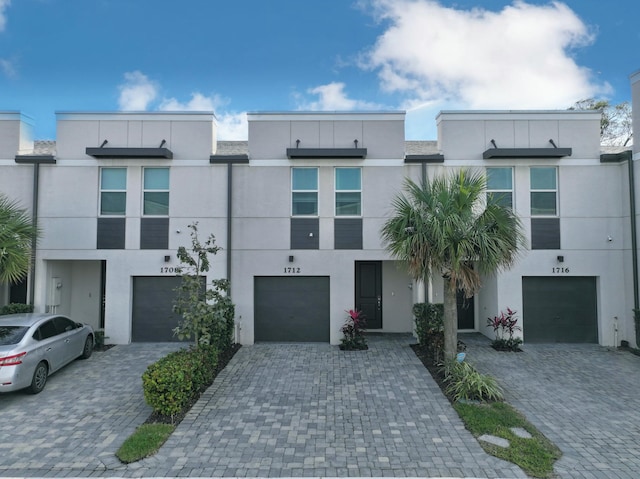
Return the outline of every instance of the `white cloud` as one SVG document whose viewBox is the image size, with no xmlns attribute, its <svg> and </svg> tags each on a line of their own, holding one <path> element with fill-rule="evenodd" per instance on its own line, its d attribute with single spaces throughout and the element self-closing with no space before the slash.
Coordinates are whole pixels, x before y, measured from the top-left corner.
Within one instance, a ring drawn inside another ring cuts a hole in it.
<svg viewBox="0 0 640 479">
<path fill-rule="evenodd" d="M 17 76 L 17 72 L 12 62 L 8 60 L 0 58 L 0 71 L 6 76 L 12 78 Z"/>
<path fill-rule="evenodd" d="M 246 113 L 235 113 L 224 113 L 217 115 L 217 121 L 218 127 L 217 136 L 219 140 L 233 141 L 242 140 L 247 140 L 248 136 L 248 125 Z"/>
<path fill-rule="evenodd" d="M 191 98 L 187 103 L 183 103 L 174 98 L 164 99 L 160 105 L 158 110 L 169 111 L 214 111 L 214 105 L 216 102 L 215 98 L 207 97 L 198 92 L 196 92 L 191 94 Z"/>
<path fill-rule="evenodd" d="M 315 87 L 307 90 L 307 93 L 318 96 L 317 101 L 302 101 L 299 105 L 299 109 L 304 110 L 318 111 L 367 110 L 378 109 L 382 107 L 374 103 L 349 98 L 345 92 L 345 84 L 340 82 L 333 82 L 328 84 Z"/>
<path fill-rule="evenodd" d="M 7 20 L 6 9 L 10 6 L 11 2 L 11 0 L 0 0 L 0 32 L 4 30 L 6 26 Z"/>
<path fill-rule="evenodd" d="M 208 97 L 198 92 L 191 93 L 191 99 L 185 103 L 174 98 L 164 99 L 159 106 L 159 110 L 166 111 L 212 111 L 216 113 L 216 118 L 218 127 L 217 132 L 218 139 L 230 141 L 239 140 L 246 140 L 248 136 L 248 125 L 246 117 L 246 113 L 226 112 L 224 107 L 230 102 L 218 95 Z"/>
<path fill-rule="evenodd" d="M 145 75 L 138 71 L 124 73 L 125 83 L 119 86 L 120 93 L 118 101 L 120 110 L 129 111 L 146 111 L 151 103 L 154 101 L 158 94 L 158 87 L 156 83 L 151 80 Z"/>
<path fill-rule="evenodd" d="M 441 106 L 454 104 L 460 107 L 473 109 L 566 108 L 578 100 L 608 93 L 610 86 L 593 81 L 590 70 L 578 65 L 571 56 L 573 49 L 591 44 L 595 40 L 589 29 L 571 9 L 559 1 L 540 6 L 517 1 L 497 12 L 482 9 L 464 10 L 445 7 L 434 0 L 372 0 L 376 18 L 388 26 L 376 43 L 363 57 L 362 66 L 377 71 L 384 91 L 405 95 L 409 108 L 428 103 Z"/>
</svg>

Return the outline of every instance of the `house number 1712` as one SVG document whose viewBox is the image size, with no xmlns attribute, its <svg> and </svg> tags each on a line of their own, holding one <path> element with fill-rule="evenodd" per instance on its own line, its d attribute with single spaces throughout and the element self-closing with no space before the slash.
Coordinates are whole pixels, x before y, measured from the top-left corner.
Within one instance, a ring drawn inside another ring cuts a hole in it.
<svg viewBox="0 0 640 479">
<path fill-rule="evenodd" d="M 284 273 L 287 274 L 300 274 L 301 272 L 301 268 L 299 267 L 284 267 Z"/>
</svg>

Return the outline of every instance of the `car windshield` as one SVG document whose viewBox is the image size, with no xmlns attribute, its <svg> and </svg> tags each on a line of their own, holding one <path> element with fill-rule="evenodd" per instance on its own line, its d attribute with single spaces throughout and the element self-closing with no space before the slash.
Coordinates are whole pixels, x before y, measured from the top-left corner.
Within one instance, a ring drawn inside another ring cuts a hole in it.
<svg viewBox="0 0 640 479">
<path fill-rule="evenodd" d="M 0 346 L 16 344 L 20 342 L 29 328 L 22 326 L 0 326 Z"/>
</svg>

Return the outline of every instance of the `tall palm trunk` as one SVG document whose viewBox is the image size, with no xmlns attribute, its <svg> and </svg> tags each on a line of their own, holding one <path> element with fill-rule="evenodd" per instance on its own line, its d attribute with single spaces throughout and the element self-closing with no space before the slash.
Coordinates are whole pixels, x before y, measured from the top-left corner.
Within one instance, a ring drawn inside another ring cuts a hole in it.
<svg viewBox="0 0 640 479">
<path fill-rule="evenodd" d="M 456 287 L 455 283 L 452 284 L 447 278 L 445 278 L 443 302 L 444 310 L 444 315 L 443 319 L 444 323 L 444 355 L 445 359 L 453 359 L 457 353 L 457 310 Z"/>
</svg>

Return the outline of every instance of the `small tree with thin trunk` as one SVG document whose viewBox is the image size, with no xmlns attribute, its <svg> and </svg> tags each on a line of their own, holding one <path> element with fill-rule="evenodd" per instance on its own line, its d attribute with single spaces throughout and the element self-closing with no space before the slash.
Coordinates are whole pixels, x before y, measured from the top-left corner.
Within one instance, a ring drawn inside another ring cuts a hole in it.
<svg viewBox="0 0 640 479">
<path fill-rule="evenodd" d="M 525 244 L 521 222 L 512 209 L 490 202 L 485 205 L 486 178 L 480 174 L 461 169 L 448 175 L 436 177 L 420 184 L 407 179 L 405 183 L 405 193 L 397 196 L 392 203 L 393 213 L 383 226 L 381 233 L 387 249 L 393 256 L 404 263 L 413 279 L 427 282 L 431 274 L 440 274 L 444 279 L 444 347 L 445 359 L 452 359 L 457 353 L 457 315 L 456 292 L 460 288 L 468 298 L 472 296 L 480 289 L 482 275 L 494 273 L 513 264 L 519 249 Z"/>
<path fill-rule="evenodd" d="M 215 255 L 221 248 L 215 245 L 215 238 L 212 233 L 203 244 L 199 239 L 197 222 L 190 225 L 192 243 L 190 250 L 183 246 L 178 248 L 178 258 L 182 264 L 180 268 L 181 284 L 176 290 L 177 295 L 174 301 L 173 311 L 183 317 L 179 325 L 173 330 L 180 340 L 193 338 L 195 347 L 202 345 L 215 345 L 221 350 L 230 347 L 233 333 L 234 315 L 234 306 L 227 294 L 229 287 L 229 282 L 225 279 L 212 280 L 208 285 L 204 274 L 210 270 L 209 255 Z"/>
</svg>

